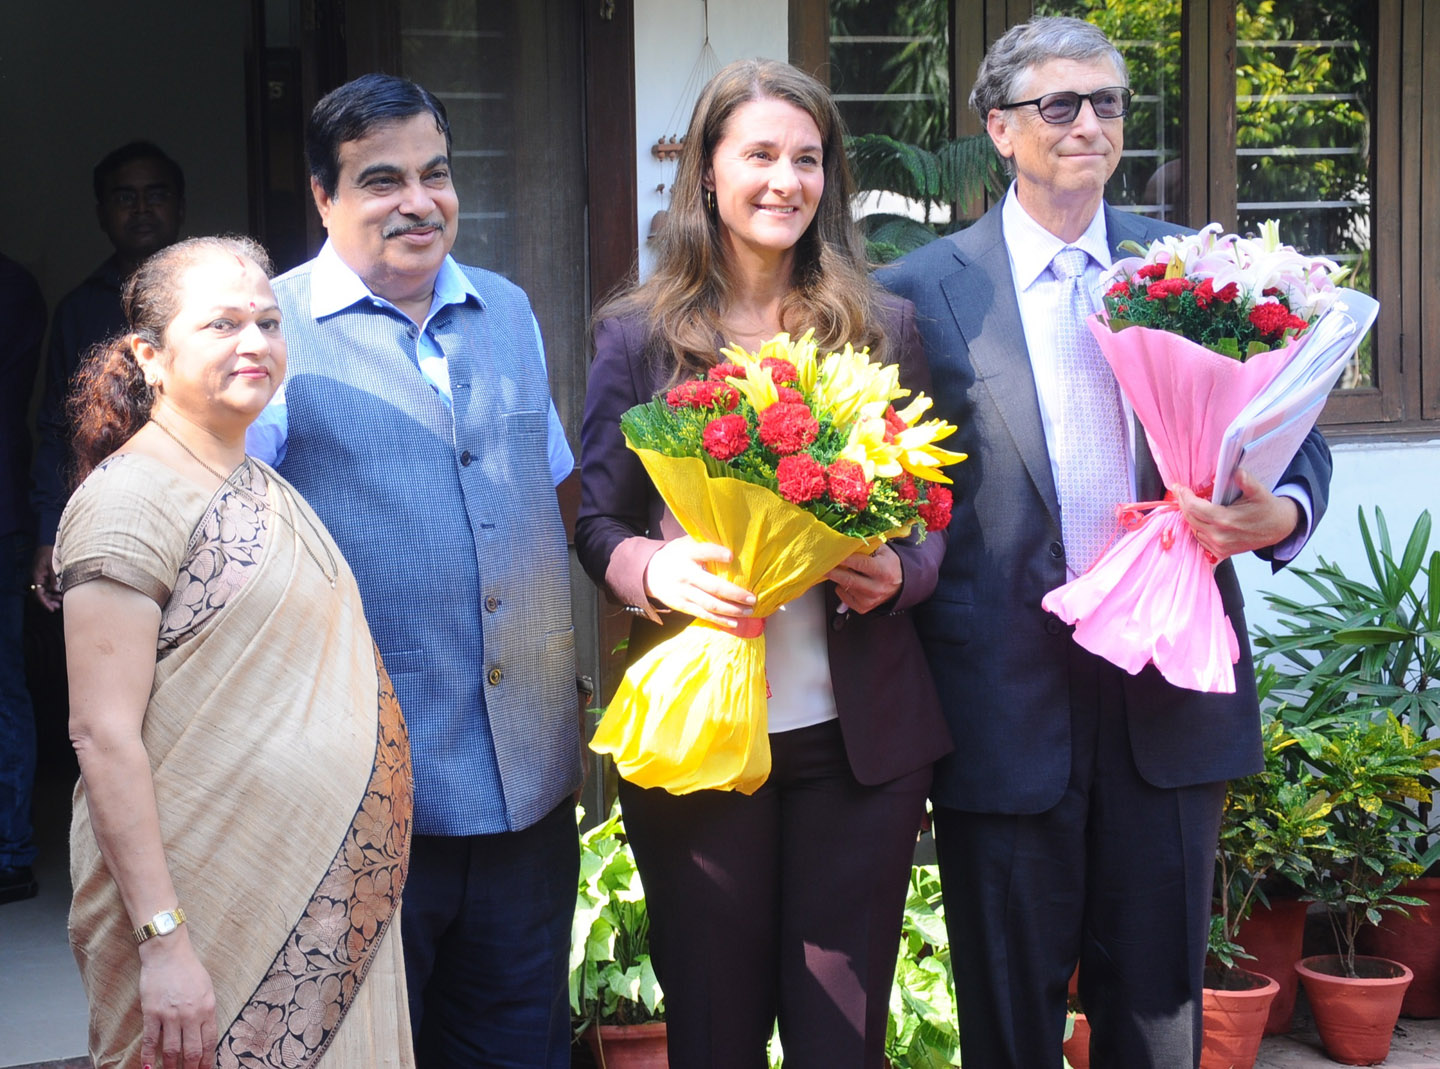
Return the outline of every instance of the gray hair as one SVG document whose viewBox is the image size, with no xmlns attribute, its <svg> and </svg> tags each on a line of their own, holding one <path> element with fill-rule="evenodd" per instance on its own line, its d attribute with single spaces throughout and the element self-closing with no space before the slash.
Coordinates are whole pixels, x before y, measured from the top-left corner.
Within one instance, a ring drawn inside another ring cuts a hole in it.
<svg viewBox="0 0 1440 1069">
<path fill-rule="evenodd" d="M 982 124 L 986 123 L 990 111 L 1014 99 L 1030 69 L 1053 59 L 1065 59 L 1081 61 L 1103 58 L 1113 63 L 1123 86 L 1129 86 L 1128 68 L 1119 51 L 1097 27 L 1076 18 L 1055 16 L 1038 18 L 1013 27 L 994 42 L 985 54 L 969 97 L 969 104 L 978 114 Z"/>
</svg>

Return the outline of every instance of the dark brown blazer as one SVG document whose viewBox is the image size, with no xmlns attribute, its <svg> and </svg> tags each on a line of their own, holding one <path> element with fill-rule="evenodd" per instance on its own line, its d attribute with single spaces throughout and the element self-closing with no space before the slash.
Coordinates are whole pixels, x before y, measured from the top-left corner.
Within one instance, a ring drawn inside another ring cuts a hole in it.
<svg viewBox="0 0 1440 1069">
<path fill-rule="evenodd" d="M 869 613 L 840 612 L 833 584 L 825 583 L 830 668 L 837 711 L 852 771 L 861 784 L 881 784 L 930 764 L 952 748 L 928 665 L 915 628 L 912 609 L 933 591 L 945 546 L 944 536 L 930 535 L 922 544 L 914 537 L 891 543 L 901 561 L 904 585 L 894 601 Z M 622 412 L 657 395 L 669 379 L 669 369 L 655 357 L 640 316 L 602 320 L 595 329 L 595 356 L 588 386 L 581 440 L 581 503 L 574 544 L 584 570 L 618 602 L 630 605 L 646 605 L 642 576 L 650 557 L 667 540 L 682 534 L 636 455 L 625 444 L 618 424 Z M 886 328 L 904 385 L 915 391 L 928 391 L 929 380 L 910 302 L 886 297 Z M 689 617 L 669 612 L 662 627 L 638 615 L 632 627 L 628 658 L 633 659 L 689 622 Z"/>
</svg>

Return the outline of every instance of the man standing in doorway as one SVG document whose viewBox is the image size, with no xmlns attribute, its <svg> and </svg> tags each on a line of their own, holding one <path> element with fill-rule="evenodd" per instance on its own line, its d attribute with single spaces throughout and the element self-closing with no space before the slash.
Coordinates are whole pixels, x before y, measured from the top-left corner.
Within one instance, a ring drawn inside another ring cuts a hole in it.
<svg viewBox="0 0 1440 1069">
<path fill-rule="evenodd" d="M 146 257 L 178 240 L 185 215 L 185 184 L 182 169 L 155 144 L 136 140 L 111 151 L 95 166 L 92 177 L 98 223 L 115 252 L 58 303 L 52 322 L 46 362 L 44 391 L 37 418 L 38 442 L 32 476 L 32 501 L 38 525 L 30 582 L 40 603 L 52 613 L 61 606 L 51 561 L 57 526 L 68 497 L 67 479 L 71 462 L 65 404 L 76 369 L 95 346 L 126 328 L 120 297 L 125 280 Z"/>
<path fill-rule="evenodd" d="M 1215 850 L 1226 781 L 1262 768 L 1258 703 L 1239 585 L 1228 556 L 1254 551 L 1278 564 L 1297 553 L 1325 510 L 1330 454 L 1318 432 L 1306 439 L 1274 494 L 1245 476 L 1239 501 L 1221 507 L 1177 486 L 1177 501 L 1201 544 L 1221 561 L 1214 575 L 1240 647 L 1234 694 L 1204 694 L 1172 686 L 1150 665 L 1134 676 L 1080 648 L 1067 626 L 1041 608 L 1042 596 L 1088 568 L 1113 536 L 1117 503 L 1159 499 L 1166 490 L 1084 320 L 1097 307 L 1095 288 L 1124 240 L 1147 243 L 1178 228 L 1114 209 L 1104 201 L 1105 184 L 1120 160 L 1130 93 L 1124 60 L 1099 30 L 1074 18 L 1042 18 L 1010 29 L 987 51 L 970 98 L 1014 180 L 1004 199 L 971 227 L 926 246 L 878 274 L 882 284 L 913 301 L 932 372 L 935 414 L 960 426 L 954 446 L 971 457 L 956 473 L 956 502 L 938 588 L 917 619 L 955 741 L 955 753 L 937 765 L 934 787 L 936 841 L 955 968 L 962 1052 L 967 1069 L 1023 1069 L 1060 1064 L 1068 979 L 1079 962 L 1079 995 L 1092 1027 L 1091 1064 L 1099 1069 L 1176 1069 L 1199 1062 L 1201 995 Z"/>
<path fill-rule="evenodd" d="M 290 349 L 284 389 L 251 431 L 251 453 L 270 462 L 302 492 L 329 528 L 357 576 L 367 616 L 410 728 L 415 779 L 415 833 L 402 917 L 411 1016 L 420 1066 L 564 1067 L 569 1065 L 568 949 L 578 873 L 578 844 L 571 797 L 581 780 L 567 545 L 554 488 L 574 462 L 550 397 L 538 326 L 523 291 L 496 275 L 451 259 L 459 211 L 445 108 L 430 92 L 402 78 L 368 74 L 334 90 L 315 105 L 305 138 L 312 193 L 329 238 L 317 257 L 274 281 Z"/>
</svg>

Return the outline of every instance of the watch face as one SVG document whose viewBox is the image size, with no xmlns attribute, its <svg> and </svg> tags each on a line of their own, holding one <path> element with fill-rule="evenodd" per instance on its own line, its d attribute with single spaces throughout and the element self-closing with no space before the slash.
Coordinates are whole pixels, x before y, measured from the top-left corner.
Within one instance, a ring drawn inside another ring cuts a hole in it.
<svg viewBox="0 0 1440 1069">
<path fill-rule="evenodd" d="M 170 912 L 165 912 L 157 914 L 153 920 L 154 927 L 158 935 L 164 935 L 169 934 L 176 929 L 177 923 L 174 914 Z"/>
</svg>

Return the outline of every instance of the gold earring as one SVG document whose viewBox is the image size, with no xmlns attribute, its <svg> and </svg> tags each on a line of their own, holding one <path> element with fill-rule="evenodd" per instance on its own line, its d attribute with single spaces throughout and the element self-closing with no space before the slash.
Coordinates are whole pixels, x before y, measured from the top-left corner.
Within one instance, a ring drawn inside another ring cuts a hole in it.
<svg viewBox="0 0 1440 1069">
<path fill-rule="evenodd" d="M 714 189 L 704 189 L 704 204 L 708 213 L 712 216 L 717 215 L 718 209 Z"/>
</svg>

